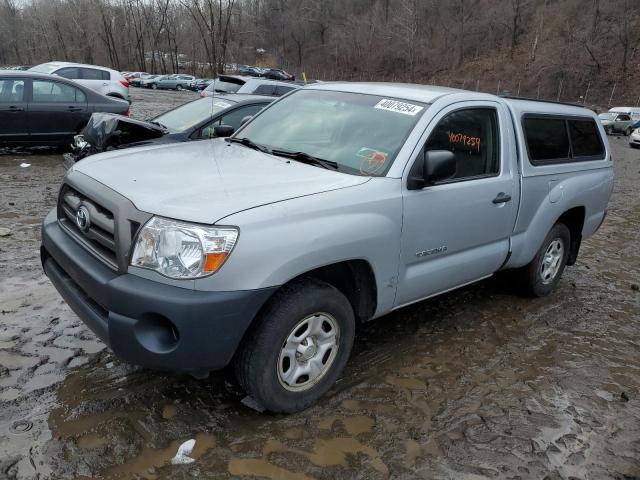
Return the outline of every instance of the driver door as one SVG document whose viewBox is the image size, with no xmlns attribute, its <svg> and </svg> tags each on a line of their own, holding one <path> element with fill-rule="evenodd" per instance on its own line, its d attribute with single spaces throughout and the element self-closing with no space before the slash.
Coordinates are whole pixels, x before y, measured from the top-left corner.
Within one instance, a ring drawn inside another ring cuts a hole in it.
<svg viewBox="0 0 640 480">
<path fill-rule="evenodd" d="M 405 171 L 403 199 L 403 223 L 398 286 L 395 305 L 399 307 L 486 277 L 498 270 L 507 258 L 510 245 L 510 236 L 514 227 L 520 187 L 516 179 L 516 152 L 511 122 L 508 112 L 501 104 L 492 102 L 463 102 L 447 107 L 436 116 L 425 132 L 414 162 L 422 161 L 425 150 L 451 150 L 456 156 L 456 173 L 453 178 L 418 190 L 408 190 Z"/>
</svg>

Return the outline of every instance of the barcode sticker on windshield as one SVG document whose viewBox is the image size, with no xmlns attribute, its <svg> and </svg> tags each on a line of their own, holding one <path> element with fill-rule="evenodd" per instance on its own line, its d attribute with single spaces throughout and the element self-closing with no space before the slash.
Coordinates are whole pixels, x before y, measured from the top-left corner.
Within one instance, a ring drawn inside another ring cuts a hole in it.
<svg viewBox="0 0 640 480">
<path fill-rule="evenodd" d="M 388 99 L 383 99 L 374 106 L 374 108 L 384 110 L 390 111 L 407 115 L 414 116 L 420 112 L 424 107 L 420 106 Z"/>
</svg>

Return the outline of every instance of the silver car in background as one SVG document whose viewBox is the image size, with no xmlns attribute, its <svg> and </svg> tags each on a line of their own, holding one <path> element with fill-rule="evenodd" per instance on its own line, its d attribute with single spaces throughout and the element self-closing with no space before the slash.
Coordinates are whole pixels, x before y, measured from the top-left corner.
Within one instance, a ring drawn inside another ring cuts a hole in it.
<svg viewBox="0 0 640 480">
<path fill-rule="evenodd" d="M 607 135 L 610 135 L 614 133 L 621 133 L 628 136 L 632 134 L 634 122 L 629 114 L 623 113 L 608 112 L 598 115 L 599 118 Z"/>
<path fill-rule="evenodd" d="M 182 90 L 188 87 L 189 84 L 195 80 L 195 77 L 190 75 L 165 75 L 155 79 L 154 81 L 149 84 L 152 89 L 159 89 Z"/>
<path fill-rule="evenodd" d="M 55 61 L 37 65 L 28 70 L 34 72 L 48 74 L 54 74 L 64 78 L 70 79 L 99 93 L 108 96 L 119 98 L 125 100 L 129 100 L 129 83 L 120 72 L 106 67 L 68 62 L 63 62 Z"/>
</svg>

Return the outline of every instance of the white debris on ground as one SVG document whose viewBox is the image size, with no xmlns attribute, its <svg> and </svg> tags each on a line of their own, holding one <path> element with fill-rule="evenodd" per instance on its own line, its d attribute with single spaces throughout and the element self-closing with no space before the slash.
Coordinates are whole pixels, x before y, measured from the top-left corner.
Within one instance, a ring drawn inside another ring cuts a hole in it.
<svg viewBox="0 0 640 480">
<path fill-rule="evenodd" d="M 0 227 L 0 237 L 5 237 L 11 235 L 11 230 L 8 228 Z"/>
<path fill-rule="evenodd" d="M 195 459 L 189 457 L 196 443 L 195 439 L 190 439 L 181 444 L 179 448 L 175 457 L 171 459 L 171 464 L 174 465 L 189 464 L 195 462 Z"/>
<path fill-rule="evenodd" d="M 26 168 L 31 166 L 31 164 L 27 163 L 21 163 L 20 166 L 22 168 Z"/>
</svg>

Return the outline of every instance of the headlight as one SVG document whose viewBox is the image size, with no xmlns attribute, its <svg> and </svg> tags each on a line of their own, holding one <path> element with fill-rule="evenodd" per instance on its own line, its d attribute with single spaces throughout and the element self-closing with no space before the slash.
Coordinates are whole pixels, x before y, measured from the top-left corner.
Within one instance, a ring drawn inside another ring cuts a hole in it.
<svg viewBox="0 0 640 480">
<path fill-rule="evenodd" d="M 153 217 L 140 231 L 137 237 L 130 265 L 154 270 L 168 277 L 178 279 L 192 279 L 210 275 L 218 271 L 230 254 L 238 237 L 238 229 L 231 227 L 209 227 L 157 217 Z"/>
</svg>

